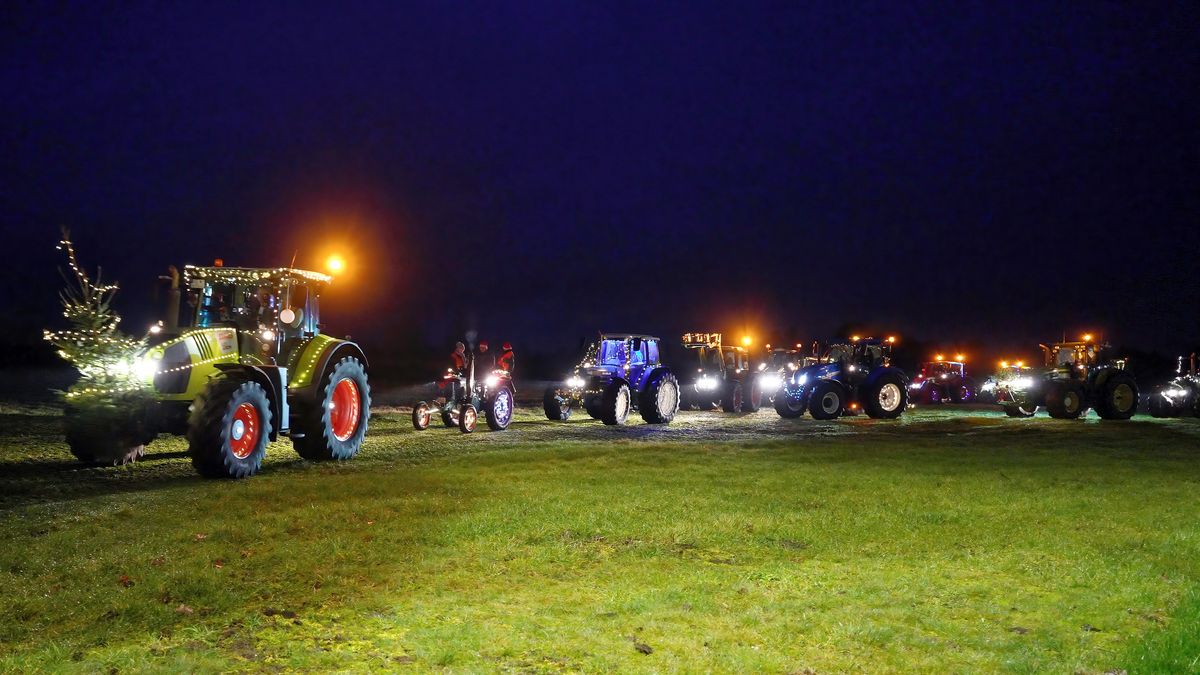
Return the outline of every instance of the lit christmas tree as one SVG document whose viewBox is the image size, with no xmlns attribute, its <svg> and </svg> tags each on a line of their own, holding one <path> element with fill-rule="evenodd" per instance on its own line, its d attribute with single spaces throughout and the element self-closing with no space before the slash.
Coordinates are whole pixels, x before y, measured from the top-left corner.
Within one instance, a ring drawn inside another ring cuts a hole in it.
<svg viewBox="0 0 1200 675">
<path fill-rule="evenodd" d="M 64 316 L 71 324 L 71 329 L 45 332 L 43 337 L 57 348 L 59 355 L 77 369 L 81 377 L 65 394 L 67 402 L 67 439 L 73 454 L 85 461 L 126 463 L 140 457 L 149 438 L 145 431 L 145 416 L 152 393 L 148 385 L 137 378 L 134 365 L 144 342 L 124 334 L 118 329 L 121 319 L 111 305 L 118 288 L 117 284 L 103 284 L 99 267 L 94 282 L 79 264 L 68 231 L 57 248 L 65 252 L 70 270 L 60 270 L 67 286 L 60 293 Z"/>
</svg>

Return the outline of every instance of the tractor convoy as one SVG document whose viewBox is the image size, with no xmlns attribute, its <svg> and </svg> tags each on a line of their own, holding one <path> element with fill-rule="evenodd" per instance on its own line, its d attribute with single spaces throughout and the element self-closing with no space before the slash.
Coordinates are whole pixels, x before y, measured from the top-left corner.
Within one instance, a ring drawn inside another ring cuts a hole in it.
<svg viewBox="0 0 1200 675">
<path fill-rule="evenodd" d="M 68 395 L 65 416 L 66 441 L 79 460 L 124 463 L 138 459 L 146 444 L 162 433 L 186 436 L 192 465 L 203 476 L 241 478 L 259 472 L 269 442 L 288 437 L 299 456 L 313 461 L 350 459 L 361 449 L 371 415 L 367 357 L 356 343 L 324 333 L 318 299 L 333 277 L 303 269 L 216 266 L 187 266 L 181 275 L 172 270 L 167 311 L 140 342 L 136 358 L 126 368 L 150 402 L 130 410 L 118 444 L 112 425 L 96 424 L 82 403 Z M 664 345 L 658 337 L 639 333 L 600 333 L 565 379 L 544 389 L 543 410 L 549 421 L 567 421 L 577 408 L 606 425 L 623 425 L 634 411 L 648 424 L 667 425 L 682 407 L 751 415 L 767 404 L 781 417 L 829 420 L 861 413 L 876 419 L 897 419 L 910 405 L 979 402 L 997 404 L 1010 417 L 1027 419 L 1043 408 L 1054 419 L 1077 419 L 1093 410 L 1103 420 L 1127 420 L 1137 412 L 1140 388 L 1110 344 L 1092 338 L 1041 345 L 1042 367 L 1007 361 L 977 389 L 963 355 L 921 362 L 911 380 L 891 362 L 896 339 L 853 338 L 812 345 L 812 350 L 767 347 L 757 361 L 746 338 L 741 346 L 728 344 L 720 332 L 685 333 L 676 346 Z M 413 405 L 412 426 L 425 431 L 435 418 L 465 434 L 474 432 L 480 414 L 494 432 L 509 429 L 517 410 L 510 344 L 498 361 L 483 364 L 487 343 L 457 345 L 454 363 L 434 385 L 434 395 Z M 1195 354 L 1179 359 L 1175 377 L 1148 396 L 1149 414 L 1162 418 L 1200 415 L 1200 374 Z"/>
</svg>

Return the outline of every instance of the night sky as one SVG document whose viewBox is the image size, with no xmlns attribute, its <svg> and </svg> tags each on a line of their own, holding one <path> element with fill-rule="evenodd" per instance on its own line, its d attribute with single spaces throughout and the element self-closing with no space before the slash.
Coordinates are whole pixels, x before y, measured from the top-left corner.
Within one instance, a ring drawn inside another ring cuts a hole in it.
<svg viewBox="0 0 1200 675">
<path fill-rule="evenodd" d="M 1001 352 L 1088 329 L 1128 346 L 1172 354 L 1200 341 L 1200 22 L 1196 3 L 948 3 L 915 9 L 907 3 L 580 3 L 249 3 L 110 5 L 106 3 L 6 4 L 0 11 L 0 224 L 5 262 L 0 289 L 6 342 L 35 339 L 43 326 L 57 325 L 58 227 L 71 227 L 83 260 L 122 282 L 120 309 L 138 326 L 154 317 L 153 280 L 169 264 L 284 265 L 318 266 L 331 251 L 345 255 L 353 269 L 324 298 L 324 321 L 382 351 L 398 336 L 441 343 L 472 327 L 530 350 L 574 349 L 579 336 L 601 328 L 663 334 L 712 329 L 807 341 L 855 323 L 918 340 L 968 342 Z"/>
</svg>

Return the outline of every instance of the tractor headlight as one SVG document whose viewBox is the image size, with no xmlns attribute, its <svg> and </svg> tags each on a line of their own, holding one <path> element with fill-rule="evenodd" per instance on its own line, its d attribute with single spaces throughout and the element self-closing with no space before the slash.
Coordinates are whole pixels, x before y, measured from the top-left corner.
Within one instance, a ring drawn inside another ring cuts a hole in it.
<svg viewBox="0 0 1200 675">
<path fill-rule="evenodd" d="M 981 387 L 982 391 L 989 392 L 995 390 L 996 386 L 996 382 L 988 380 L 990 381 L 985 381 Z"/>
<path fill-rule="evenodd" d="M 495 375 L 489 375 L 485 381 L 488 388 L 494 388 L 499 382 L 499 377 Z"/>
<path fill-rule="evenodd" d="M 919 389 L 923 386 L 924 382 L 920 381 L 910 383 L 909 388 L 912 389 Z"/>
<path fill-rule="evenodd" d="M 1011 388 L 1021 390 L 1027 389 L 1033 386 L 1033 382 L 1032 378 L 1026 377 L 1020 377 L 1013 380 L 1010 385 Z"/>
<path fill-rule="evenodd" d="M 1167 398 L 1173 400 L 1177 398 L 1182 398 L 1186 397 L 1187 393 L 1185 389 L 1177 387 L 1172 387 L 1162 391 L 1163 395 Z"/>
<path fill-rule="evenodd" d="M 775 391 L 781 386 L 782 382 L 778 374 L 772 373 L 768 373 L 760 376 L 759 380 L 761 388 L 765 391 Z"/>
<path fill-rule="evenodd" d="M 274 342 L 276 337 L 275 332 L 269 329 L 266 329 L 261 332 L 261 337 L 263 341 L 268 342 Z"/>
<path fill-rule="evenodd" d="M 708 391 L 713 390 L 717 388 L 717 381 L 716 379 L 705 376 L 698 381 L 697 386 L 698 389 Z"/>
<path fill-rule="evenodd" d="M 572 376 L 566 380 L 566 385 L 570 388 L 576 389 L 577 388 L 581 388 L 585 385 L 583 378 L 576 376 Z"/>
<path fill-rule="evenodd" d="M 796 378 L 795 383 L 796 387 L 801 387 L 805 385 L 807 381 L 807 373 L 801 374 Z"/>
<path fill-rule="evenodd" d="M 158 360 L 154 359 L 147 355 L 137 358 L 132 361 L 130 371 L 138 380 L 150 380 L 157 374 L 158 366 Z"/>
</svg>

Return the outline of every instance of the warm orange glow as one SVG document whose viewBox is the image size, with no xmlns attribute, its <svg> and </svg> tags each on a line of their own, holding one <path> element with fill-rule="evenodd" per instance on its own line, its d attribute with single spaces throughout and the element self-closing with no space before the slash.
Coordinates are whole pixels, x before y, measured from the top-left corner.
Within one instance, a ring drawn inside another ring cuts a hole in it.
<svg viewBox="0 0 1200 675">
<path fill-rule="evenodd" d="M 856 342 L 861 338 L 857 335 L 852 335 L 850 339 L 854 342 Z"/>
<path fill-rule="evenodd" d="M 965 355 L 960 353 L 961 354 L 956 354 L 955 360 L 959 362 L 965 362 Z"/>
<path fill-rule="evenodd" d="M 888 336 L 888 343 L 891 344 L 896 344 L 896 336 L 894 335 L 890 335 L 892 336 Z"/>
<path fill-rule="evenodd" d="M 1090 333 L 1086 333 L 1082 336 L 1084 342 L 1091 342 L 1093 337 L 1094 336 Z"/>
<path fill-rule="evenodd" d="M 1017 367 L 1020 368 L 1024 366 L 1024 362 L 1022 361 L 1017 361 L 1016 364 Z"/>
<path fill-rule="evenodd" d="M 1007 361 L 1002 360 L 1000 363 L 1001 368 L 1008 368 L 1009 366 L 1009 362 Z"/>
<path fill-rule="evenodd" d="M 748 347 L 752 345 L 753 341 L 751 337 L 747 335 L 742 337 L 742 346 Z"/>
<path fill-rule="evenodd" d="M 934 357 L 936 361 L 940 362 L 944 360 L 944 358 L 942 354 L 938 354 Z"/>
<path fill-rule="evenodd" d="M 326 269 L 332 274 L 338 274 L 345 270 L 345 260 L 340 256 L 335 254 L 330 256 L 326 261 Z"/>
</svg>

